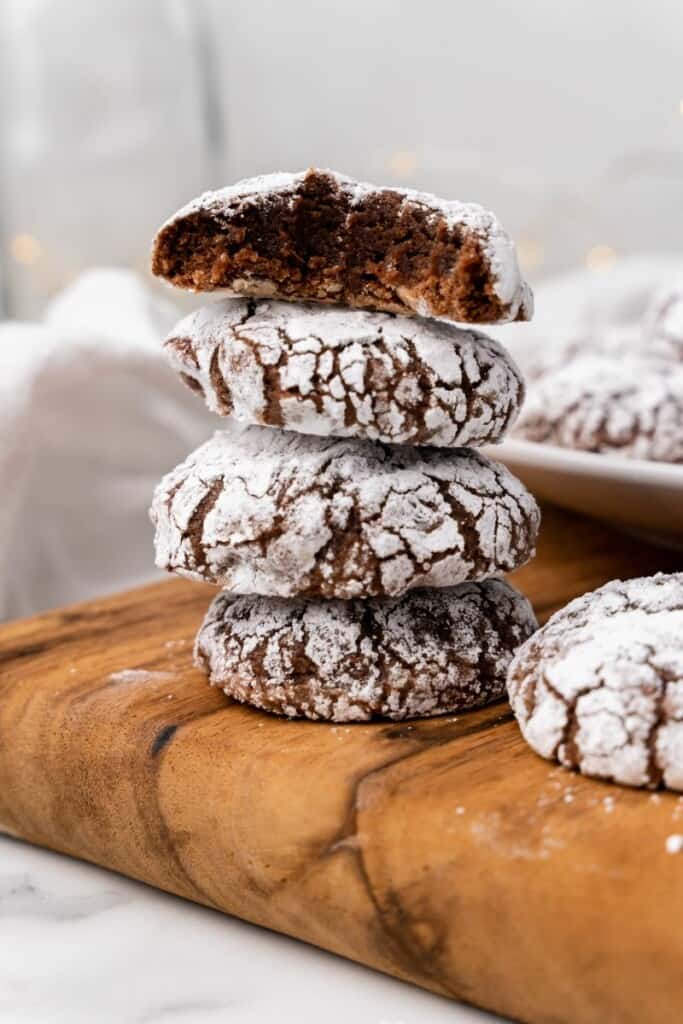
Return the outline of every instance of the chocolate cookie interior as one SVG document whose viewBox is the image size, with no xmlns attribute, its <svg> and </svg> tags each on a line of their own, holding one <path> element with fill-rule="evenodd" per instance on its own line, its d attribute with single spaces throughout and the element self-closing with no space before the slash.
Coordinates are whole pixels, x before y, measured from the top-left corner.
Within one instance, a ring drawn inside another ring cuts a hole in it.
<svg viewBox="0 0 683 1024">
<path fill-rule="evenodd" d="M 429 314 L 467 322 L 495 322 L 506 319 L 506 308 L 496 293 L 482 237 L 464 225 L 451 223 L 435 209 L 415 201 L 407 201 L 400 191 L 377 189 L 355 192 L 327 173 L 313 170 L 294 179 L 291 188 L 269 189 L 251 196 L 248 202 L 232 199 L 223 204 L 200 203 L 166 225 L 158 234 L 153 253 L 153 272 L 177 286 L 199 291 L 226 289 L 239 293 L 343 304 L 402 313 L 425 309 Z M 528 313 L 523 303 L 516 318 L 526 320 Z"/>
</svg>

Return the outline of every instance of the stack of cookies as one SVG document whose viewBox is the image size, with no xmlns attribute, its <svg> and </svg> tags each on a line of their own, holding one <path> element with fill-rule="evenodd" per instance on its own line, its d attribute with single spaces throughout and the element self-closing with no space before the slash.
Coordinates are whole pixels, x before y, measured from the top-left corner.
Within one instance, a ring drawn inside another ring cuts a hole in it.
<svg viewBox="0 0 683 1024">
<path fill-rule="evenodd" d="M 232 422 L 165 477 L 155 494 L 152 510 L 159 567 L 222 587 L 198 633 L 195 659 L 230 697 L 277 713 L 339 722 L 440 714 L 484 704 L 503 695 L 508 661 L 537 625 L 528 601 L 500 578 L 532 557 L 540 516 L 532 495 L 505 468 L 475 450 L 500 440 L 518 413 L 525 391 L 519 371 L 501 346 L 477 331 L 450 323 L 498 323 L 531 317 L 531 295 L 520 275 L 513 246 L 494 217 L 479 206 L 440 200 L 430 195 L 357 183 L 331 172 L 311 171 L 254 178 L 195 200 L 164 224 L 154 241 L 153 272 L 181 289 L 233 295 L 202 308 L 179 323 L 164 344 L 172 365 L 213 411 Z"/>
</svg>

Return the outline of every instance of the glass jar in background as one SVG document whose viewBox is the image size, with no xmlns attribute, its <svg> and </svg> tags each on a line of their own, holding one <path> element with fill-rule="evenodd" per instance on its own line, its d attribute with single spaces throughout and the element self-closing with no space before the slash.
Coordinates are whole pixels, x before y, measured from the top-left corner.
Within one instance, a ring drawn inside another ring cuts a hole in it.
<svg viewBox="0 0 683 1024">
<path fill-rule="evenodd" d="M 47 300 L 82 270 L 93 265 L 121 265 L 147 272 L 151 236 L 162 220 L 194 194 L 216 185 L 222 153 L 221 118 L 203 4 L 192 0 L 32 0 L 5 0 L 0 9 L 0 80 L 2 99 L 0 138 L 2 261 L 3 315 L 26 318 L 39 316 Z"/>
</svg>

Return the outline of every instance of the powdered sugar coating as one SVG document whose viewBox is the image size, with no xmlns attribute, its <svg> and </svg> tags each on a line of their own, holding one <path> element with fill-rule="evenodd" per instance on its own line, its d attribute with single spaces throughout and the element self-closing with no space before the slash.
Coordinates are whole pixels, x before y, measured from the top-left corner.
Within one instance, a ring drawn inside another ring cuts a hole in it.
<svg viewBox="0 0 683 1024">
<path fill-rule="evenodd" d="M 643 317 L 642 330 L 644 347 L 649 356 L 675 361 L 683 362 L 683 281 L 658 291 L 653 297 Z"/>
<path fill-rule="evenodd" d="M 524 391 L 521 375 L 501 346 L 477 332 L 431 321 L 356 310 L 307 304 L 235 299 L 209 304 L 182 320 L 166 339 L 165 350 L 172 365 L 188 384 L 203 395 L 209 408 L 220 415 L 230 415 L 240 422 L 282 427 L 308 434 L 363 437 L 388 443 L 447 446 L 480 445 L 499 441 L 520 409 Z"/>
<path fill-rule="evenodd" d="M 594 452 L 610 452 L 638 458 L 675 463 L 683 461 L 683 366 L 625 356 L 618 359 L 585 355 L 529 383 L 526 402 L 514 429 L 514 436 Z"/>
<path fill-rule="evenodd" d="M 214 582 L 234 594 L 299 595 L 345 598 L 400 594 L 418 586 L 440 587 L 506 573 L 532 557 L 540 516 L 534 499 L 507 469 L 469 449 L 387 447 L 367 441 L 329 439 L 252 427 L 239 434 L 220 432 L 162 480 L 155 493 L 151 514 L 156 526 L 156 565 L 190 578 Z"/>
<path fill-rule="evenodd" d="M 662 575 L 609 584 L 575 600 L 556 614 L 519 650 L 511 664 L 508 676 L 509 696 L 524 737 L 536 753 L 590 775 L 633 786 L 664 786 L 683 791 L 683 574 Z"/>
<path fill-rule="evenodd" d="M 204 212 L 220 218 L 234 215 L 245 207 L 276 195 L 292 196 L 312 172 L 329 177 L 350 200 L 352 210 L 361 202 L 382 192 L 392 193 L 401 197 L 403 207 L 418 207 L 441 219 L 446 227 L 461 229 L 479 240 L 489 268 L 491 288 L 504 309 L 496 322 L 502 323 L 517 319 L 531 319 L 533 312 L 533 296 L 530 288 L 522 278 L 514 244 L 494 215 L 478 204 L 441 199 L 431 194 L 410 189 L 377 186 L 364 182 L 359 182 L 332 170 L 310 170 L 295 173 L 279 172 L 246 179 L 218 190 L 206 192 L 181 208 L 164 223 L 158 232 L 156 244 L 166 229 L 197 213 Z M 278 298 L 273 282 L 245 276 L 233 284 L 224 294 L 239 294 Z M 419 298 L 406 292 L 396 298 L 404 304 L 407 311 L 412 310 L 423 316 L 433 315 L 435 311 L 421 305 Z"/>
<path fill-rule="evenodd" d="M 504 693 L 506 671 L 513 652 L 537 627 L 531 604 L 504 581 L 490 580 L 437 590 L 415 590 L 400 598 L 345 601 L 231 596 L 221 592 L 213 602 L 197 636 L 195 662 L 209 672 L 211 682 L 236 699 L 279 714 L 338 722 L 365 721 L 375 717 L 398 719 L 460 711 L 499 699 Z"/>
</svg>

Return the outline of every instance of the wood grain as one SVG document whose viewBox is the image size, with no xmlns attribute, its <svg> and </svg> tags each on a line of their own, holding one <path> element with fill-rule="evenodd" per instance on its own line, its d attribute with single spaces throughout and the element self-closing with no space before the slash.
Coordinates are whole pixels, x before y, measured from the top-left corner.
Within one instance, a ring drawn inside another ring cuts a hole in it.
<svg viewBox="0 0 683 1024">
<path fill-rule="evenodd" d="M 683 998 L 683 856 L 666 854 L 665 839 L 683 829 L 683 802 L 673 795 L 624 790 L 572 775 L 539 759 L 524 745 L 506 704 L 458 716 L 411 723 L 341 726 L 281 720 L 225 701 L 191 665 L 191 643 L 214 589 L 177 580 L 8 625 L 0 631 L 0 830 L 108 867 L 201 903 L 292 935 L 428 988 L 534 1024 L 679 1024 Z M 578 517 L 547 509 L 538 559 L 514 580 L 532 599 L 541 619 L 574 596 L 611 578 L 681 568 L 682 558 L 638 543 Z"/>
</svg>

